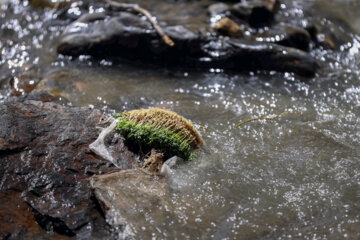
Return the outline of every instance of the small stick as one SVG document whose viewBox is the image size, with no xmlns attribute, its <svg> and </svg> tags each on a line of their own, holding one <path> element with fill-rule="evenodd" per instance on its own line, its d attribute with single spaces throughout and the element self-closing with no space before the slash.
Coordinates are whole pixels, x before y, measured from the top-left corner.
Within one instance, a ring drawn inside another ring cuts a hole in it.
<svg viewBox="0 0 360 240">
<path fill-rule="evenodd" d="M 204 126 L 200 125 L 200 128 L 205 130 L 209 132 L 215 132 L 215 130 L 209 128 Z"/>
<path fill-rule="evenodd" d="M 104 1 L 112 6 L 113 6 L 122 10 L 127 11 L 131 10 L 144 15 L 152 25 L 160 36 L 161 36 L 164 42 L 168 45 L 172 47 L 175 45 L 173 41 L 170 37 L 166 35 L 152 15 L 146 9 L 142 8 L 137 4 L 132 4 L 115 2 L 110 0 L 104 0 Z"/>
<path fill-rule="evenodd" d="M 59 7 L 60 5 L 60 0 L 58 0 L 55 4 L 51 11 L 52 16 L 53 15 Z"/>
<path fill-rule="evenodd" d="M 257 120 L 273 120 L 277 118 L 279 118 L 290 113 L 291 112 L 284 112 L 274 117 L 261 117 L 248 119 L 235 125 L 234 128 L 236 128 L 242 125 L 242 124 L 246 124 L 245 123 Z"/>
</svg>

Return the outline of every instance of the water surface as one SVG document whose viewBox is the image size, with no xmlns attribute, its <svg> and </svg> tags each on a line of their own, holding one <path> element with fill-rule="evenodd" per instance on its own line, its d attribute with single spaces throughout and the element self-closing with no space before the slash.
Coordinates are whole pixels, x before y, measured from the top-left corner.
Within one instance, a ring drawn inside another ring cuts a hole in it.
<svg viewBox="0 0 360 240">
<path fill-rule="evenodd" d="M 352 41 L 344 44 L 343 51 L 336 51 L 316 49 L 311 52 L 322 64 L 321 72 L 314 79 L 304 79 L 290 73 L 248 72 L 237 74 L 217 69 L 203 71 L 164 69 L 157 67 L 140 67 L 110 62 L 109 58 L 100 61 L 84 56 L 74 59 L 55 55 L 55 45 L 59 35 L 70 20 L 56 20 L 56 12 L 30 7 L 28 1 L 11 0 L 11 4 L 3 3 L 0 8 L 0 64 L 0 100 L 6 99 L 11 93 L 6 83 L 9 76 L 16 76 L 30 69 L 35 72 L 34 82 L 47 78 L 47 85 L 65 97 L 75 106 L 89 106 L 111 112 L 159 106 L 175 111 L 193 121 L 199 129 L 207 144 L 203 153 L 195 160 L 178 168 L 174 177 L 168 184 L 173 191 L 169 199 L 179 214 L 168 221 L 160 222 L 152 216 L 154 209 L 145 213 L 148 226 L 132 226 L 133 234 L 139 239 L 150 236 L 160 239 L 292 239 L 356 239 L 360 238 L 360 54 L 359 20 L 360 3 L 356 1 L 286 1 L 288 6 L 310 7 L 314 4 L 324 9 L 331 10 L 331 14 L 350 23 L 355 32 L 347 32 Z M 158 14 L 160 19 L 183 23 L 194 28 L 205 25 L 206 16 L 198 13 L 210 1 L 190 1 L 189 5 L 164 0 L 159 6 L 150 1 L 144 5 Z M 289 112 L 278 119 L 253 121 L 234 128 L 237 123 L 253 117 L 273 117 L 284 112 Z M 303 14 L 302 10 L 293 9 L 290 14 Z M 176 15 L 168 13 L 175 8 L 179 9 Z M 76 4 L 72 12 L 76 15 Z"/>
</svg>

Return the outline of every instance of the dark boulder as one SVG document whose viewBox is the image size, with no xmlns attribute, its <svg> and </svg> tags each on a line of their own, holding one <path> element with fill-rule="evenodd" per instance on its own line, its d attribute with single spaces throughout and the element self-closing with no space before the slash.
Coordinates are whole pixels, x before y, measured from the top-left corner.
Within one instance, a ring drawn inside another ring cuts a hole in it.
<svg viewBox="0 0 360 240">
<path fill-rule="evenodd" d="M 310 43 L 312 39 L 308 31 L 305 29 L 298 27 L 287 25 L 278 25 L 271 28 L 267 31 L 263 32 L 259 34 L 254 34 L 255 40 L 263 42 L 275 43 L 283 46 L 296 48 L 305 51 L 309 50 Z"/>
<path fill-rule="evenodd" d="M 107 173 L 118 169 L 111 163 L 102 159 L 91 152 L 87 146 L 97 138 L 99 131 L 97 127 L 103 116 L 101 112 L 84 108 L 72 108 L 53 103 L 45 103 L 37 101 L 24 101 L 22 102 L 7 102 L 0 105 L 0 214 L 0 238 L 15 239 L 55 239 L 73 237 L 88 239 L 100 239 L 112 237 L 99 205 L 90 188 L 88 180 L 93 175 Z M 132 157 L 133 153 L 129 152 L 119 138 L 117 141 L 121 149 L 120 153 L 124 162 L 121 166 L 125 169 L 133 167 Z"/>
<path fill-rule="evenodd" d="M 315 59 L 305 52 L 293 48 L 283 47 L 275 44 L 250 42 L 243 40 L 230 40 L 225 38 L 222 40 L 218 40 L 210 42 L 203 46 L 203 51 L 206 52 L 208 57 L 203 59 L 203 65 L 210 65 L 217 68 L 224 68 L 236 70 L 256 70 L 260 69 L 269 70 L 275 70 L 281 72 L 293 72 L 303 76 L 310 77 L 315 74 L 319 66 Z"/>
<path fill-rule="evenodd" d="M 274 3 L 271 1 L 253 0 L 251 1 L 244 1 L 236 4 L 232 6 L 230 10 L 231 14 L 240 19 L 248 22 L 250 26 L 255 27 L 259 27 L 267 25 L 270 25 L 273 21 L 279 5 L 278 1 L 274 1 Z"/>
<path fill-rule="evenodd" d="M 157 60 L 167 62 L 172 56 L 176 55 L 181 59 L 186 58 L 186 54 L 196 54 L 199 48 L 200 40 L 199 36 L 191 31 L 182 26 L 170 26 L 164 28 L 165 33 L 174 41 L 175 45 L 173 48 L 165 44 L 153 28 L 150 23 L 144 20 L 138 16 L 127 12 L 120 12 L 118 13 L 110 13 L 110 16 L 103 13 L 85 14 L 66 28 L 61 38 L 57 49 L 58 53 L 75 56 L 83 54 L 89 54 L 95 56 L 124 56 L 130 59 L 136 59 L 140 56 L 145 59 L 151 57 L 164 56 Z M 164 59 L 167 55 L 169 59 Z"/>
<path fill-rule="evenodd" d="M 306 53 L 294 49 L 266 43 L 258 43 L 254 41 L 246 41 L 238 42 L 219 36 L 214 36 L 195 33 L 182 26 L 171 26 L 163 27 L 164 31 L 175 43 L 173 47 L 166 45 L 161 38 L 148 22 L 131 13 L 121 12 L 117 13 L 104 13 L 86 14 L 67 27 L 61 36 L 58 47 L 58 52 L 65 55 L 76 55 L 86 54 L 101 58 L 118 57 L 127 61 L 155 64 L 174 67 L 211 68 L 231 69 L 237 71 L 260 70 L 271 70 L 293 72 L 305 76 L 313 76 L 316 72 L 318 66 L 315 59 Z"/>
<path fill-rule="evenodd" d="M 346 33 L 350 32 L 349 27 L 344 24 L 342 21 L 333 20 L 326 22 L 326 26 L 321 26 L 316 24 L 310 25 L 306 28 L 310 35 L 316 46 L 321 47 L 324 49 L 339 50 L 340 46 L 347 45 L 347 43 L 351 43 L 352 41 L 351 37 Z"/>
</svg>

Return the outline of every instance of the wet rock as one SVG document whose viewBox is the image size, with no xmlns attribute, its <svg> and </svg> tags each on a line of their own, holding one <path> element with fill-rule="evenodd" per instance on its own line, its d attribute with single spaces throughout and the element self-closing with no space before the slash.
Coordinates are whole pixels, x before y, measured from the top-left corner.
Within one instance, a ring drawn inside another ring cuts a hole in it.
<svg viewBox="0 0 360 240">
<path fill-rule="evenodd" d="M 9 91 L 9 95 L 12 96 L 22 96 L 32 91 L 36 86 L 39 81 L 38 74 L 36 68 L 30 65 L 26 64 L 25 63 L 22 67 L 21 71 L 23 72 L 14 74 L 13 72 L 12 74 L 9 68 L 4 66 L 0 67 L 0 72 L 2 72 L 2 74 L 0 74 L 0 89 L 8 89 Z"/>
<path fill-rule="evenodd" d="M 173 26 L 163 27 L 164 30 L 175 43 L 175 46 L 171 47 L 165 44 L 154 30 L 150 24 L 138 16 L 126 12 L 114 13 L 106 13 L 86 14 L 66 28 L 61 37 L 57 49 L 59 53 L 67 55 L 90 55 L 100 57 L 118 56 L 127 61 L 138 62 L 156 64 L 179 67 L 217 68 L 237 70 L 257 70 L 261 69 L 293 72 L 305 76 L 314 76 L 318 65 L 311 56 L 297 50 L 269 44 L 244 41 L 240 43 L 234 43 L 230 40 L 219 37 L 205 36 L 195 33 L 182 26 Z"/>
<path fill-rule="evenodd" d="M 275 14 L 280 8 L 280 1 L 276 0 L 262 0 L 262 1 L 267 9 L 270 11 L 274 12 Z"/>
<path fill-rule="evenodd" d="M 296 27 L 290 26 L 286 26 L 284 30 L 284 37 L 278 41 L 277 42 L 278 44 L 289 47 L 292 47 L 306 51 L 309 49 L 311 38 L 310 34 L 304 29 Z"/>
<path fill-rule="evenodd" d="M 75 95 L 81 94 L 81 92 L 89 87 L 86 81 L 84 83 L 84 79 L 80 78 L 75 74 L 70 71 L 66 70 L 55 70 L 44 74 L 41 79 L 31 93 L 25 96 L 25 100 L 34 100 L 46 102 L 51 102 L 68 103 L 69 92 L 71 92 Z"/>
<path fill-rule="evenodd" d="M 29 238 L 35 238 L 46 233 L 42 230 L 36 222 L 30 207 L 24 202 L 18 200 L 21 199 L 21 193 L 16 191 L 9 190 L 6 193 L 0 192 L 0 205 L 1 203 L 0 212 L 0 239 L 21 239 L 23 235 Z M 24 229 L 31 231 L 31 234 L 26 234 Z"/>
<path fill-rule="evenodd" d="M 256 70 L 260 69 L 269 70 L 275 70 L 281 72 L 292 72 L 307 77 L 314 76 L 319 66 L 315 59 L 305 52 L 292 48 L 279 46 L 275 44 L 261 43 L 256 43 L 243 40 L 236 40 L 223 39 L 212 41 L 203 46 L 203 51 L 208 54 L 207 58 L 204 58 L 204 65 L 210 65 L 217 68 L 224 68 L 238 70 Z"/>
<path fill-rule="evenodd" d="M 9 98 L 12 98 L 16 101 L 33 100 L 45 102 L 55 102 L 63 104 L 68 103 L 67 97 L 61 93 L 60 93 L 53 89 L 57 86 L 52 81 L 50 84 L 47 78 L 45 78 L 40 81 L 40 77 L 34 67 L 29 67 L 29 69 L 22 73 L 14 77 L 10 75 L 7 79 L 3 79 L 3 82 L 0 81 L 0 89 L 3 88 L 9 91 Z M 21 99 L 16 100 L 15 96 Z"/>
<path fill-rule="evenodd" d="M 346 33 L 348 30 L 349 32 L 348 26 L 347 26 L 342 22 L 335 21 L 334 24 L 332 21 L 328 21 L 327 23 L 326 21 L 326 26 L 322 26 L 314 24 L 315 25 L 310 25 L 306 28 L 310 35 L 313 41 L 315 42 L 316 46 L 321 47 L 325 49 L 330 49 L 332 50 L 339 49 L 340 46 L 352 41 Z"/>
<path fill-rule="evenodd" d="M 34 91 L 30 93 L 23 98 L 25 100 L 29 100 L 45 102 L 52 102 L 61 104 L 65 104 L 69 103 L 69 100 L 60 95 L 55 91 L 50 90 L 48 91 Z"/>
<path fill-rule="evenodd" d="M 321 34 L 317 34 L 316 37 L 315 42 L 320 46 L 327 50 L 327 49 L 331 49 L 334 50 L 337 46 L 333 38 L 329 35 Z"/>
<path fill-rule="evenodd" d="M 98 204 L 88 184 L 88 178 L 95 174 L 101 174 L 117 170 L 111 163 L 96 156 L 88 149 L 88 145 L 95 140 L 98 135 L 97 125 L 103 116 L 99 111 L 91 110 L 87 108 L 72 108 L 53 103 L 46 103 L 35 101 L 21 101 L 17 102 L 6 102 L 0 105 L 0 174 L 0 219 L 6 216 L 6 220 L 0 221 L 0 236 L 12 239 L 23 239 L 56 238 L 60 235 L 65 237 L 86 236 L 93 239 L 111 238 L 109 227 L 106 223 Z M 128 152 L 123 144 L 122 152 Z M 130 164 L 124 166 L 130 167 Z"/>
<path fill-rule="evenodd" d="M 311 42 L 311 37 L 308 31 L 302 28 L 297 27 L 293 26 L 283 25 L 277 25 L 267 31 L 255 35 L 255 40 L 262 42 L 271 42 L 288 47 L 291 47 L 306 51 L 308 50 Z"/>
<path fill-rule="evenodd" d="M 303 8 L 305 19 L 305 28 L 310 34 L 311 38 L 315 45 L 315 47 L 319 47 L 324 49 L 339 50 L 343 51 L 347 50 L 351 47 L 353 40 L 352 34 L 353 30 L 348 23 L 343 20 L 336 17 L 325 9 L 320 5 L 315 4 L 308 8 Z"/>
<path fill-rule="evenodd" d="M 156 40 L 156 34 L 149 23 L 134 15 L 129 13 L 122 12 L 111 17 L 102 12 L 103 13 L 85 14 L 66 28 L 58 44 L 57 51 L 62 54 L 75 56 L 83 54 L 91 54 L 95 56 L 100 55 L 114 55 L 118 54 L 125 55 L 129 55 L 137 49 L 143 48 L 148 52 L 152 46 L 151 42 Z M 158 45 L 162 44 L 159 40 Z"/>
<path fill-rule="evenodd" d="M 275 14 L 278 9 L 277 4 L 266 1 L 268 3 L 264 5 L 264 1 L 258 0 L 254 0 L 250 1 L 246 1 L 238 3 L 232 6 L 230 12 L 236 17 L 242 20 L 246 21 L 253 27 L 258 27 L 271 24 L 274 19 Z"/>
<path fill-rule="evenodd" d="M 220 2 L 218 3 L 213 4 L 208 7 L 208 13 L 211 15 L 209 16 L 214 16 L 223 14 L 231 8 L 226 4 L 221 2 Z"/>
<path fill-rule="evenodd" d="M 39 81 L 39 79 L 35 69 L 31 67 L 31 69 L 20 75 L 19 76 L 10 78 L 10 81 L 9 81 L 13 96 L 21 96 L 25 94 L 29 93 L 34 90 L 36 86 Z"/>
<path fill-rule="evenodd" d="M 32 85 L 32 80 L 22 77 L 13 77 L 10 79 L 10 83 L 12 91 L 12 95 L 16 96 L 20 96 L 26 93 L 28 93 L 32 91 L 35 87 L 37 85 L 33 84 Z"/>
<path fill-rule="evenodd" d="M 156 226 L 150 224 L 144 216 L 146 214 L 151 214 L 152 219 L 156 219 L 156 222 L 167 221 L 174 218 L 170 216 L 174 214 L 170 209 L 171 207 L 164 197 L 167 193 L 164 179 L 147 173 L 139 169 L 134 169 L 98 176 L 94 176 L 91 180 L 91 185 L 94 190 L 96 196 L 99 200 L 104 211 L 108 217 L 112 219 L 112 225 L 124 229 L 129 228 L 128 232 L 137 233 L 142 232 L 141 237 L 145 239 L 151 237 L 151 232 Z M 145 233 L 141 229 L 144 225 L 148 229 Z"/>
<path fill-rule="evenodd" d="M 11 74 L 2 74 L 4 75 L 0 75 L 0 89 L 9 89 L 9 85 L 10 85 L 9 83 L 11 78 Z"/>
<path fill-rule="evenodd" d="M 68 7 L 70 4 L 71 6 L 72 1 L 64 1 L 60 0 L 55 2 L 56 1 L 44 0 L 30 0 L 29 3 L 32 6 L 38 8 L 52 8 L 54 9 Z"/>
<path fill-rule="evenodd" d="M 161 55 L 166 56 L 178 54 L 178 58 L 184 58 L 188 53 L 192 53 L 198 49 L 199 37 L 194 33 L 182 26 L 172 26 L 164 28 L 165 33 L 175 42 L 175 46 L 171 47 L 165 44 L 161 39 L 156 31 L 152 27 L 150 23 L 136 15 L 124 11 L 119 13 L 110 13 L 111 18 L 104 13 L 87 14 L 81 17 L 66 28 L 62 36 L 58 45 L 57 51 L 62 54 L 69 55 L 73 55 L 88 54 L 96 56 L 101 55 L 118 55 L 125 56 L 131 59 L 136 59 L 138 55 L 142 55 L 143 57 Z"/>
<path fill-rule="evenodd" d="M 118 229 L 119 239 L 151 239 L 154 232 L 159 231 L 159 226 L 164 226 L 161 233 L 164 238 L 183 239 L 183 231 L 178 231 L 178 228 L 172 228 L 172 224 L 168 227 L 163 225 L 171 221 L 175 224 L 183 224 L 182 220 L 184 215 L 184 211 L 194 199 L 192 195 L 182 194 L 176 188 L 176 184 L 171 177 L 167 178 L 157 176 L 150 174 L 142 169 L 133 169 L 92 177 L 91 181 L 91 185 L 109 222 L 114 228 Z M 190 217 L 186 219 L 186 232 L 190 229 L 195 239 L 200 239 L 204 237 L 203 233 L 197 230 L 205 226 L 205 221 L 200 223 L 196 217 Z M 184 204 L 178 205 L 178 201 L 174 200 L 174 193 L 178 193 Z"/>
<path fill-rule="evenodd" d="M 221 19 L 213 26 L 213 29 L 224 35 L 232 37 L 239 37 L 243 35 L 243 32 L 240 26 L 229 18 L 226 17 Z"/>
</svg>

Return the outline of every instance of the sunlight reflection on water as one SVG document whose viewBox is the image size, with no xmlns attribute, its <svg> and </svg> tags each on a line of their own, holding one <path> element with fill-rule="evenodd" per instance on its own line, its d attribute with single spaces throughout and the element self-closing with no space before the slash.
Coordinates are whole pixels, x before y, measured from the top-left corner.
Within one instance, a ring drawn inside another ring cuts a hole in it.
<svg viewBox="0 0 360 240">
<path fill-rule="evenodd" d="M 205 126 L 209 130 L 200 130 L 207 144 L 205 149 L 198 159 L 179 167 L 167 185 L 172 191 L 167 201 L 178 213 L 167 221 L 160 221 L 152 216 L 157 210 L 150 209 L 142 214 L 147 219 L 148 226 L 132 226 L 128 234 L 161 238 L 218 239 L 222 238 L 235 239 L 261 238 L 266 239 L 299 237 L 307 239 L 320 238 L 359 238 L 360 156 L 360 94 L 359 36 L 349 34 L 355 41 L 346 44 L 343 52 L 315 50 L 311 53 L 323 62 L 323 68 L 316 78 L 307 81 L 290 73 L 272 73 L 254 72 L 238 74 L 229 73 L 218 68 L 199 73 L 189 70 L 144 69 L 114 63 L 106 59 L 97 62 L 88 55 L 74 59 L 54 54 L 54 48 L 57 38 L 64 26 L 58 26 L 42 19 L 51 19 L 49 13 L 42 13 L 39 9 L 31 11 L 25 16 L 27 1 L 14 1 L 12 9 L 7 9 L 6 5 L 1 6 L 3 40 L 0 46 L 2 57 L 0 71 L 7 67 L 16 75 L 33 62 L 47 81 L 47 85 L 68 97 L 73 105 L 94 107 L 111 112 L 158 106 L 173 110 L 190 119 L 198 126 Z M 292 113 L 277 119 L 253 121 L 234 129 L 235 124 L 250 118 L 277 115 L 287 111 Z M 289 12 L 290 17 L 306 14 L 300 8 Z M 164 13 L 172 4 L 164 3 Z M 117 211 L 111 211 L 113 221 L 117 216 Z M 6 96 L 6 92 L 0 94 L 0 101 Z M 293 1 L 302 7 L 303 1 Z M 182 3 L 179 9 L 186 9 Z"/>
</svg>

